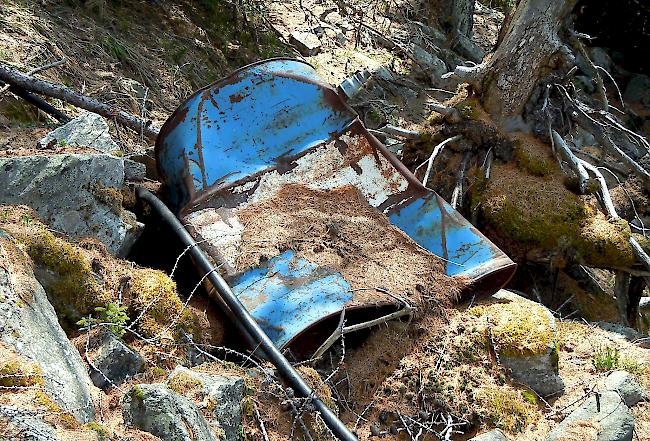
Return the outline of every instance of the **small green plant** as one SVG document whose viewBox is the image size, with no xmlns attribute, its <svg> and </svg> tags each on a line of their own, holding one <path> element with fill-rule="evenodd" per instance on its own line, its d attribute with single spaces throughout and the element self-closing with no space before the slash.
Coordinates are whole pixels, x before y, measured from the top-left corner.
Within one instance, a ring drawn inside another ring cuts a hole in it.
<svg viewBox="0 0 650 441">
<path fill-rule="evenodd" d="M 104 441 L 108 437 L 109 433 L 107 428 L 104 426 L 96 422 L 90 422 L 85 425 L 88 429 L 95 431 L 99 437 L 100 441 Z"/>
<path fill-rule="evenodd" d="M 95 310 L 98 316 L 97 318 L 88 317 L 80 319 L 76 324 L 85 327 L 98 323 L 113 323 L 114 325 L 109 327 L 112 332 L 119 337 L 123 336 L 125 332 L 123 328 L 130 319 L 126 313 L 128 307 L 122 306 L 118 306 L 116 303 L 108 302 L 105 307 L 96 307 Z"/>
<path fill-rule="evenodd" d="M 598 371 L 608 371 L 617 369 L 619 364 L 620 358 L 619 350 L 615 348 L 607 347 L 598 350 L 593 354 L 592 361 L 594 368 Z"/>
<path fill-rule="evenodd" d="M 21 216 L 21 220 L 24 226 L 28 226 L 32 224 L 33 220 L 33 218 L 31 214 L 29 213 L 25 213 Z"/>
<path fill-rule="evenodd" d="M 66 147 L 68 144 L 67 140 L 65 139 L 60 139 L 58 143 L 59 147 Z"/>
<path fill-rule="evenodd" d="M 633 358 L 621 356 L 617 348 L 606 347 L 597 349 L 593 354 L 592 361 L 594 368 L 599 371 L 623 370 L 635 375 L 642 375 L 645 371 L 645 366 Z"/>
<path fill-rule="evenodd" d="M 121 42 L 117 39 L 111 35 L 108 35 L 103 38 L 101 43 L 102 47 L 106 53 L 112 56 L 116 59 L 122 62 L 128 61 L 128 50 L 126 46 Z"/>
</svg>

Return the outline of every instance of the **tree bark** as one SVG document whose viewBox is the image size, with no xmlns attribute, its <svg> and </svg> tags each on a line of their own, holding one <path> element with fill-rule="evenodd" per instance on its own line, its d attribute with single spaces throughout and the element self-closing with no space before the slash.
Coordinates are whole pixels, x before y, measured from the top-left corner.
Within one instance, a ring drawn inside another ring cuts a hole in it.
<svg viewBox="0 0 650 441">
<path fill-rule="evenodd" d="M 483 105 L 496 119 L 501 120 L 521 115 L 526 104 L 538 82 L 560 65 L 564 45 L 560 37 L 563 29 L 564 19 L 574 8 L 578 0 L 521 0 L 517 7 L 506 31 L 503 40 L 491 57 L 486 63 L 481 88 Z"/>
<path fill-rule="evenodd" d="M 448 33 L 454 31 L 467 37 L 471 37 L 473 28 L 473 19 L 475 0 L 431 0 L 431 11 L 436 11 L 436 17 L 431 17 L 436 19 L 444 30 Z"/>
</svg>

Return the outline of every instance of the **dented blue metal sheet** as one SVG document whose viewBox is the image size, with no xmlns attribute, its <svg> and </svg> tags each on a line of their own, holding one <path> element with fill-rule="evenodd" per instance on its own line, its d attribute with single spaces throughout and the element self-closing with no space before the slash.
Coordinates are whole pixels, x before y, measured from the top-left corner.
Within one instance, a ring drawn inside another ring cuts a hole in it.
<svg viewBox="0 0 650 441">
<path fill-rule="evenodd" d="M 476 229 L 445 201 L 438 195 L 432 192 L 426 196 L 409 201 L 401 206 L 394 208 L 389 215 L 390 222 L 406 233 L 421 246 L 444 260 L 447 276 L 464 276 L 476 280 L 492 273 L 497 268 L 504 264 L 508 264 L 509 259 L 498 248 L 492 244 Z"/>
<path fill-rule="evenodd" d="M 340 273 L 327 270 L 301 258 L 297 258 L 292 251 L 287 251 L 269 261 L 260 267 L 246 272 L 231 283 L 233 291 L 259 323 L 266 333 L 278 347 L 283 347 L 293 338 L 305 329 L 324 318 L 341 311 L 352 298 L 350 286 Z"/>
<path fill-rule="evenodd" d="M 285 184 L 300 184 L 313 189 L 329 190 L 349 185 L 355 186 L 371 205 L 387 215 L 389 220 L 424 248 L 443 259 L 448 276 L 468 276 L 474 293 L 490 293 L 502 288 L 514 271 L 515 265 L 507 256 L 434 192 L 422 186 L 406 167 L 363 127 L 356 114 L 332 87 L 322 82 L 312 67 L 302 61 L 282 59 L 262 62 L 244 68 L 191 96 L 163 126 L 155 148 L 159 170 L 168 190 L 171 204 L 196 241 L 221 265 L 235 292 L 278 347 L 285 347 L 319 323 L 338 314 L 348 305 L 376 312 L 378 307 L 399 304 L 389 295 L 366 305 L 356 302 L 348 282 L 341 275 L 285 252 L 242 274 L 236 271 L 237 252 L 242 241 L 244 227 L 239 221 L 237 211 L 253 203 L 273 196 Z"/>
<path fill-rule="evenodd" d="M 216 188 L 223 187 L 261 171 L 273 165 L 282 163 L 329 138 L 330 134 L 342 131 L 354 120 L 354 115 L 343 107 L 339 109 L 323 103 L 336 98 L 335 93 L 322 84 L 311 66 L 301 61 L 281 59 L 254 65 L 239 71 L 194 95 L 179 108 L 161 132 L 158 163 L 163 177 L 171 190 L 170 201 L 177 209 L 188 203 L 191 197 L 211 187 Z"/>
</svg>

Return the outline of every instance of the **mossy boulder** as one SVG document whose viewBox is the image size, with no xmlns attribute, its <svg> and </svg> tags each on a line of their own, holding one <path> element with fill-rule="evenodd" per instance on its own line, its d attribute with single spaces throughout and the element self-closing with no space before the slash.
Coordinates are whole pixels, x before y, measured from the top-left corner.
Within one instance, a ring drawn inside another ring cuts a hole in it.
<svg viewBox="0 0 650 441">
<path fill-rule="evenodd" d="M 164 441 L 216 441 L 220 438 L 213 431 L 197 406 L 193 402 L 168 388 L 163 384 L 155 383 L 153 384 L 140 384 L 133 387 L 130 392 L 125 395 L 123 401 L 123 415 L 125 424 L 151 433 Z"/>
<path fill-rule="evenodd" d="M 222 433 L 225 441 L 237 441 L 239 437 L 239 429 L 242 425 L 242 404 L 245 394 L 245 382 L 243 377 L 231 375 L 221 375 L 199 372 L 178 365 L 169 376 L 167 382 L 169 388 L 195 402 L 203 412 L 208 422 L 216 433 Z"/>
<path fill-rule="evenodd" d="M 124 185 L 124 159 L 105 154 L 66 154 L 19 156 L 0 158 L 0 186 L 3 190 L 0 194 L 0 204 L 24 204 L 32 207 L 49 226 L 74 238 L 92 237 L 102 242 L 113 255 L 125 257 L 142 230 L 142 225 L 137 222 L 134 214 L 123 209 L 121 205 L 122 199 L 121 190 Z"/>
<path fill-rule="evenodd" d="M 553 315 L 543 306 L 502 289 L 492 297 L 493 303 L 472 308 L 471 313 L 478 317 L 484 317 L 483 332 L 491 339 L 503 365 L 509 368 L 514 379 L 528 386 L 541 396 L 549 396 L 564 390 L 564 384 L 559 374 L 558 336 Z"/>
<path fill-rule="evenodd" d="M 128 308 L 128 317 L 135 321 L 133 328 L 144 337 L 174 336 L 179 327 L 191 334 L 198 334 L 196 319 L 179 298 L 175 282 L 162 271 L 146 268 L 141 268 L 112 256 L 101 242 L 91 239 L 74 240 L 56 234 L 46 225 L 40 221 L 34 211 L 24 206 L 0 206 L 0 227 L 11 233 L 34 264 L 34 272 L 46 290 L 49 298 L 57 312 L 60 323 L 70 332 L 80 328 L 77 323 L 80 319 L 98 315 L 97 308 L 104 308 L 111 303 L 117 304 L 119 293 L 122 293 L 122 305 Z"/>
<path fill-rule="evenodd" d="M 55 313 L 42 287 L 34 277 L 29 259 L 19 247 L 17 241 L 0 230 L 0 296 L 5 300 L 0 303 L 0 321 L 2 328 L 0 335 L 0 373 L 0 385 L 11 387 L 24 386 L 37 386 L 42 388 L 42 394 L 48 396 L 64 411 L 70 411 L 79 422 L 85 423 L 93 418 L 94 412 L 90 390 L 91 382 L 79 354 L 67 338 L 59 324 Z"/>
</svg>

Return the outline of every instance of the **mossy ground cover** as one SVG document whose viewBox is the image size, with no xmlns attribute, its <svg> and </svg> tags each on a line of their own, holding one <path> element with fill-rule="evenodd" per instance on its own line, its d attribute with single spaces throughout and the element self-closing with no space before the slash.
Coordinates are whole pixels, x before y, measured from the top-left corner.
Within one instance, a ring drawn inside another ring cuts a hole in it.
<svg viewBox="0 0 650 441">
<path fill-rule="evenodd" d="M 569 190 L 565 184 L 564 174 L 558 166 L 551 154 L 549 147 L 527 135 L 514 135 L 516 163 L 498 163 L 494 165 L 491 180 L 483 186 L 477 186 L 472 198 L 474 205 L 480 207 L 487 231 L 494 235 L 499 243 L 515 258 L 523 258 L 531 249 L 556 255 L 564 253 L 575 257 L 584 264 L 599 267 L 624 266 L 629 265 L 635 260 L 628 242 L 631 230 L 625 221 L 610 221 L 600 212 L 593 196 L 580 196 Z"/>
<path fill-rule="evenodd" d="M 375 395 L 375 399 L 388 411 L 397 411 L 417 416 L 424 408 L 436 408 L 459 418 L 463 418 L 478 427 L 497 427 L 513 434 L 518 433 L 538 416 L 538 407 L 530 397 L 531 391 L 509 381 L 507 372 L 494 358 L 487 332 L 486 319 L 478 312 L 487 311 L 506 320 L 510 316 L 507 311 L 498 311 L 507 304 L 497 304 L 493 306 L 480 306 L 474 310 L 460 309 L 451 311 L 450 323 L 442 328 L 424 325 L 430 330 L 422 337 L 422 343 L 401 360 L 397 368 L 382 384 Z M 504 328 L 517 326 L 505 321 Z"/>
</svg>

